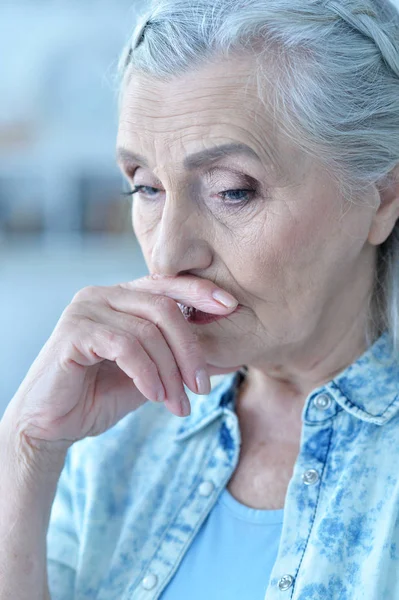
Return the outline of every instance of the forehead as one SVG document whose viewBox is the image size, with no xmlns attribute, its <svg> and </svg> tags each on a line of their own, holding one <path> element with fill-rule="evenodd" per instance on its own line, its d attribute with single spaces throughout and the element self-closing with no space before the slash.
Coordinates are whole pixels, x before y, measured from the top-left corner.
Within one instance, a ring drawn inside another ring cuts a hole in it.
<svg viewBox="0 0 399 600">
<path fill-rule="evenodd" d="M 237 143 L 246 144 L 256 152 L 264 166 L 280 175 L 285 170 L 284 166 L 288 160 L 293 164 L 298 160 L 297 151 L 284 140 L 269 104 L 259 99 L 254 57 L 244 56 L 218 59 L 189 72 L 162 81 L 149 75 L 133 71 L 122 98 L 117 146 L 140 152 L 149 157 L 155 166 L 157 153 L 161 154 L 166 151 L 178 161 L 185 155 L 216 144 Z"/>
</svg>

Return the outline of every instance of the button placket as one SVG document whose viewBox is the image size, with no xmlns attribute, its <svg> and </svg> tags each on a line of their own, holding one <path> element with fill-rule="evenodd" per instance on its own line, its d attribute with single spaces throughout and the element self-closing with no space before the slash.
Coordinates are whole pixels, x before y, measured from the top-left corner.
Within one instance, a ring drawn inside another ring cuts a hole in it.
<svg viewBox="0 0 399 600">
<path fill-rule="evenodd" d="M 272 571 L 269 585 L 263 600 L 276 600 L 285 598 L 290 598 L 294 588 L 300 587 L 300 566 L 314 522 L 314 514 L 319 502 L 320 486 L 325 465 L 328 458 L 331 437 L 333 429 L 333 418 L 336 414 L 334 397 L 327 395 L 317 403 L 313 397 L 303 420 L 304 424 L 301 447 L 295 464 L 294 475 L 287 492 L 285 507 L 288 523 L 280 544 L 280 552 Z M 302 503 L 299 511 L 298 497 Z M 289 592 L 284 596 L 285 591 Z M 317 408 L 318 403 L 321 408 Z"/>
<path fill-rule="evenodd" d="M 216 487 L 214 483 L 210 479 L 206 479 L 201 482 L 197 489 L 199 496 L 206 498 L 210 496 L 214 491 Z M 141 588 L 147 591 L 154 590 L 158 583 L 159 579 L 157 575 L 153 573 L 149 573 L 141 580 Z M 148 598 L 153 598 L 149 594 Z"/>
<path fill-rule="evenodd" d="M 319 394 L 313 399 L 313 403 L 316 408 L 321 411 L 327 411 L 331 407 L 332 403 L 332 399 L 326 392 Z M 302 475 L 302 482 L 306 485 L 310 486 L 315 484 L 319 481 L 320 477 L 319 473 L 315 468 L 310 468 L 305 471 Z"/>
<path fill-rule="evenodd" d="M 222 490 L 231 477 L 238 460 L 240 444 L 240 433 L 236 415 L 228 410 L 223 422 L 230 432 L 228 441 L 233 440 L 235 444 L 226 447 L 220 442 L 220 438 L 215 440 L 212 449 L 207 446 L 206 451 L 208 459 L 201 472 L 192 493 L 185 493 L 186 498 L 175 518 L 168 528 L 168 535 L 164 537 L 150 565 L 145 577 L 136 585 L 127 590 L 122 600 L 156 600 L 168 584 L 184 555 L 183 551 L 189 540 L 193 538 L 195 532 L 209 513 L 216 501 L 217 493 Z M 217 430 L 221 428 L 216 421 L 212 426 Z M 199 473 L 191 476 L 196 479 Z"/>
</svg>

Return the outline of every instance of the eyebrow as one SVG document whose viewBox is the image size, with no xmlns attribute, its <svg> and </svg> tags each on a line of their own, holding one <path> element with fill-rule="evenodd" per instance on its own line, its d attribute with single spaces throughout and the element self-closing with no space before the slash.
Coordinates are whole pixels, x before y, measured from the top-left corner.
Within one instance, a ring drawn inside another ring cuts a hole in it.
<svg viewBox="0 0 399 600">
<path fill-rule="evenodd" d="M 185 157 L 183 164 L 186 170 L 192 170 L 209 165 L 225 157 L 239 154 L 248 156 L 260 162 L 260 158 L 254 150 L 248 146 L 242 143 L 231 143 L 221 145 L 194 153 Z M 117 161 L 126 163 L 133 162 L 140 164 L 141 166 L 148 167 L 148 163 L 143 156 L 121 147 L 117 149 Z"/>
</svg>

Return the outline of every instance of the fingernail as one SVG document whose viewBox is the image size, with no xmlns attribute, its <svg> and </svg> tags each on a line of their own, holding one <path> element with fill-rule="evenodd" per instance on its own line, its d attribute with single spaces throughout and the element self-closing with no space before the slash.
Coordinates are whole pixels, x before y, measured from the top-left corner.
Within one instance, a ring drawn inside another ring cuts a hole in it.
<svg viewBox="0 0 399 600">
<path fill-rule="evenodd" d="M 191 410 L 190 403 L 186 394 L 184 394 L 181 398 L 181 406 L 182 416 L 188 416 L 191 412 Z"/>
<path fill-rule="evenodd" d="M 206 370 L 204 369 L 199 369 L 196 373 L 196 378 L 195 376 L 197 388 L 198 395 L 199 394 L 205 395 L 210 393 L 211 389 L 210 379 L 208 374 Z"/>
<path fill-rule="evenodd" d="M 220 303 L 224 306 L 228 308 L 232 308 L 237 306 L 238 304 L 237 300 L 231 295 L 228 293 L 224 291 L 219 290 L 215 290 L 212 295 L 215 300 Z"/>
</svg>

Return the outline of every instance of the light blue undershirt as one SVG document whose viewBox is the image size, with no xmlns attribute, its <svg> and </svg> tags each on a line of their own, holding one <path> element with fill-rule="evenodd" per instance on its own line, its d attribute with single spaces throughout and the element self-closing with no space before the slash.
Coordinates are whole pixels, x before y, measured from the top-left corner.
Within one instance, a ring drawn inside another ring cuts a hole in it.
<svg viewBox="0 0 399 600">
<path fill-rule="evenodd" d="M 284 510 L 260 510 L 247 507 L 236 500 L 227 489 L 224 489 L 185 554 L 176 572 L 160 597 L 163 600 L 205 600 L 219 600 L 229 598 L 233 600 L 263 600 L 268 585 L 271 572 L 277 556 L 282 527 Z"/>
</svg>

